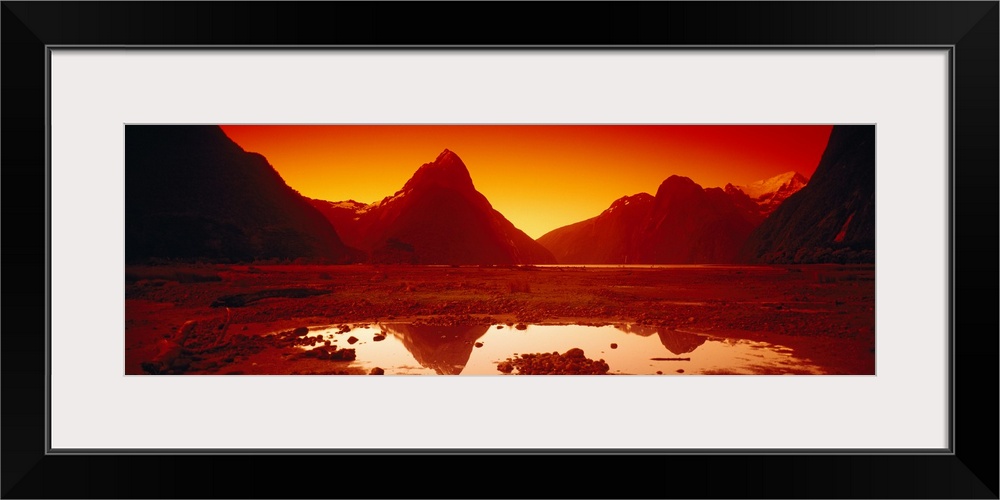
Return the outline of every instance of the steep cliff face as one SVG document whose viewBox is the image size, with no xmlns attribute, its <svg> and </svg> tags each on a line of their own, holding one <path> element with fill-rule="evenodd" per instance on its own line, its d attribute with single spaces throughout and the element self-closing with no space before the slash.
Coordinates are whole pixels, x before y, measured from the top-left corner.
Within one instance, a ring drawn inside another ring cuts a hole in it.
<svg viewBox="0 0 1000 500">
<path fill-rule="evenodd" d="M 263 156 L 245 151 L 227 137 L 219 127 L 176 125 L 128 125 L 125 129 L 125 253 L 127 262 L 139 262 L 154 258 L 229 262 L 262 259 L 307 259 L 324 262 L 345 263 L 362 258 L 361 254 L 343 243 L 332 226 L 307 200 L 288 186 Z"/>
<path fill-rule="evenodd" d="M 870 125 L 854 126 L 834 126 L 827 147 L 811 180 L 805 187 L 789 197 L 749 236 L 740 254 L 741 261 L 753 263 L 875 263 L 875 126 Z"/>
</svg>

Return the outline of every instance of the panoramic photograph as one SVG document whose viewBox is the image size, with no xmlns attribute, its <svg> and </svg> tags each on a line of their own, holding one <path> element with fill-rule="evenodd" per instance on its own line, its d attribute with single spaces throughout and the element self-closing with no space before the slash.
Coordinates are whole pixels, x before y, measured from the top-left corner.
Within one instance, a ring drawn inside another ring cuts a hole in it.
<svg viewBox="0 0 1000 500">
<path fill-rule="evenodd" d="M 875 125 L 217 125 L 125 125 L 124 130 L 124 358 L 126 375 L 672 375 L 874 375 L 876 371 Z"/>
</svg>

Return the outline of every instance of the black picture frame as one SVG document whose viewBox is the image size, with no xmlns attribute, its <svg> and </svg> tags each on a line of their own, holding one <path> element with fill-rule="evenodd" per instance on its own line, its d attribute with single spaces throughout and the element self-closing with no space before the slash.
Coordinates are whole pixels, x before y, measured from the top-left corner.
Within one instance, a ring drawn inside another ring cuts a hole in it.
<svg viewBox="0 0 1000 500">
<path fill-rule="evenodd" d="M 8 265 L 2 324 L 2 494 L 4 498 L 188 497 L 492 497 L 891 498 L 998 498 L 998 271 L 998 94 L 1000 3 L 994 2 L 675 2 L 555 3 L 544 8 L 536 3 L 122 2 L 2 2 L 2 135 L 4 259 Z M 46 453 L 46 287 L 49 277 L 46 191 L 47 175 L 47 47 L 52 46 L 416 46 L 590 46 L 594 47 L 737 46 L 950 47 L 953 73 L 952 282 L 952 450 L 943 454 L 770 454 L 606 455 L 512 453 L 482 457 L 475 453 L 402 455 L 216 454 L 53 455 Z M 467 478 L 482 485 L 482 490 L 466 490 Z"/>
</svg>

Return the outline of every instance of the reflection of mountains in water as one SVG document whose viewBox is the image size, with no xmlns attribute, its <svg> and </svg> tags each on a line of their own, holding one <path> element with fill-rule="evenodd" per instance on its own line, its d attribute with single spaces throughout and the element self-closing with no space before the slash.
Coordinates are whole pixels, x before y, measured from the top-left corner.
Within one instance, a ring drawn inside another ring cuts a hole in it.
<svg viewBox="0 0 1000 500">
<path fill-rule="evenodd" d="M 487 333 L 490 325 L 439 326 L 429 325 L 398 324 L 382 324 L 384 330 L 399 338 L 404 346 L 421 366 L 434 370 L 437 374 L 448 375 L 456 375 L 461 373 L 468 362 L 474 347 L 474 342 Z"/>
<path fill-rule="evenodd" d="M 686 353 L 690 353 L 706 342 L 707 337 L 700 335 L 676 331 L 665 327 L 659 327 L 629 324 L 624 325 L 615 325 L 615 328 L 625 333 L 634 334 L 646 337 L 657 334 L 664 347 L 673 354 L 678 355 Z"/>
</svg>

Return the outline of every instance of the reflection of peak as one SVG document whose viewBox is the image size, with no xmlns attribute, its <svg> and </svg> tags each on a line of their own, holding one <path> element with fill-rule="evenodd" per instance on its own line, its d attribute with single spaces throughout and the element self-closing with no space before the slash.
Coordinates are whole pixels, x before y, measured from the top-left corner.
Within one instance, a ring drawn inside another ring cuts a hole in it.
<svg viewBox="0 0 1000 500">
<path fill-rule="evenodd" d="M 707 338 L 705 336 L 681 332 L 664 328 L 657 332 L 661 342 L 667 350 L 677 355 L 693 352 L 697 348 L 706 342 Z"/>
<path fill-rule="evenodd" d="M 468 362 L 474 346 L 474 342 L 487 333 L 490 325 L 441 326 L 402 324 L 383 324 L 387 331 L 398 337 L 406 348 L 421 366 L 432 369 L 437 373 L 455 375 L 460 374 Z"/>
<path fill-rule="evenodd" d="M 682 332 L 664 327 L 659 327 L 631 324 L 625 324 L 623 325 L 615 325 L 615 328 L 623 332 L 647 337 L 653 334 L 657 334 L 662 344 L 667 350 L 675 355 L 679 355 L 692 352 L 707 341 L 707 337 L 700 335 Z"/>
</svg>

